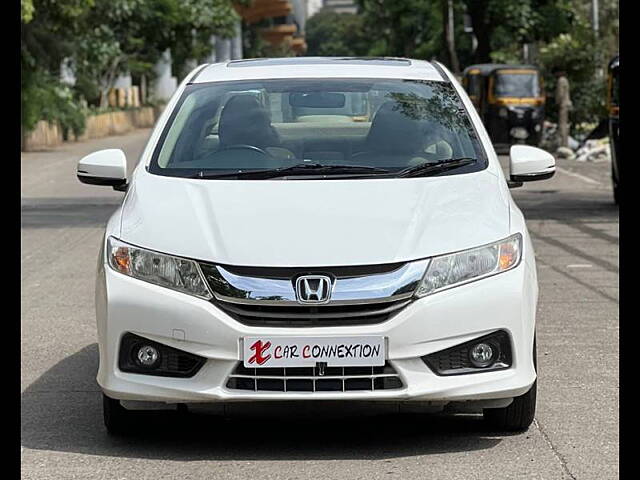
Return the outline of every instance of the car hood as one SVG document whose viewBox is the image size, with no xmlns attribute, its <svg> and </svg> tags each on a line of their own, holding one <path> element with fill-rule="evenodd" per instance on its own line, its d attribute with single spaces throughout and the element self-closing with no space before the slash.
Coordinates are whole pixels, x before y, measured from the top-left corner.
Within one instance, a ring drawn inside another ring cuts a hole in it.
<svg viewBox="0 0 640 480">
<path fill-rule="evenodd" d="M 337 266 L 391 263 L 418 259 L 486 244 L 509 236 L 508 191 L 499 184 L 501 180 L 487 170 L 476 173 L 423 178 L 327 180 L 205 180 L 164 177 L 141 172 L 135 178 L 123 204 L 120 238 L 126 242 L 153 250 L 201 260 L 239 266 Z"/>
</svg>

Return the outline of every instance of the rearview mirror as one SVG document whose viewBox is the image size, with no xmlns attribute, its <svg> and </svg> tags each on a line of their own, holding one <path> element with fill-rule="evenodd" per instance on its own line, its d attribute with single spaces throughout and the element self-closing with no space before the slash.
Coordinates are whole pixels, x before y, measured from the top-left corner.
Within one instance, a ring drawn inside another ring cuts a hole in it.
<svg viewBox="0 0 640 480">
<path fill-rule="evenodd" d="M 526 145 L 512 145 L 510 151 L 510 187 L 521 186 L 523 182 L 536 181 L 551 178 L 555 172 L 555 159 L 551 154 L 542 149 Z"/>
<path fill-rule="evenodd" d="M 125 191 L 127 187 L 127 166 L 126 157 L 123 151 L 119 149 L 107 149 L 92 153 L 84 157 L 78 162 L 77 169 L 77 177 L 80 182 L 93 185 L 110 186 L 119 191 Z"/>
<path fill-rule="evenodd" d="M 289 94 L 289 105 L 296 107 L 319 108 L 340 108 L 344 107 L 346 98 L 344 94 L 340 93 L 324 92 L 316 92 L 302 93 L 298 92 Z"/>
</svg>

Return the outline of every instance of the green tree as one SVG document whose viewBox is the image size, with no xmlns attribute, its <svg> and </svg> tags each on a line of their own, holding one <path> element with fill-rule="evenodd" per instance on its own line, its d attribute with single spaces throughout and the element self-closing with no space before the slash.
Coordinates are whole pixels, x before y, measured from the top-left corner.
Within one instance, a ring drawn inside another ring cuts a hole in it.
<svg viewBox="0 0 640 480">
<path fill-rule="evenodd" d="M 396 0 L 357 0 L 364 23 L 366 36 L 371 39 L 372 45 L 370 49 L 370 54 L 375 55 L 428 58 L 444 51 L 445 47 L 442 43 L 442 13 L 438 2 L 426 0 L 407 0 L 400 2 Z"/>
<path fill-rule="evenodd" d="M 129 72 L 136 75 L 150 75 L 154 64 L 166 49 L 171 49 L 176 73 L 180 76 L 188 59 L 200 60 L 209 53 L 212 47 L 210 41 L 211 35 L 232 36 L 234 24 L 239 19 L 229 0 L 96 0 L 95 7 L 90 10 L 86 18 L 88 28 L 77 42 L 78 48 L 75 60 L 76 70 L 82 86 L 99 85 L 101 106 L 106 106 L 106 94 L 120 73 Z"/>
<path fill-rule="evenodd" d="M 601 47 L 596 40 L 591 29 L 583 25 L 573 29 L 572 33 L 562 33 L 541 48 L 539 60 L 545 75 L 545 82 L 547 86 L 547 114 L 552 119 L 556 119 L 557 111 L 554 98 L 556 80 L 553 74 L 554 70 L 561 70 L 565 72 L 570 84 L 573 107 L 571 114 L 572 129 L 575 133 L 576 128 L 583 122 L 590 123 L 596 122 L 606 114 L 604 103 L 606 88 L 605 80 L 597 76 L 597 66 L 594 60 L 594 55 Z"/>
<path fill-rule="evenodd" d="M 106 93 L 120 73 L 130 72 L 134 75 L 152 75 L 153 65 L 167 48 L 172 49 L 177 75 L 189 59 L 202 60 L 211 50 L 210 39 L 212 35 L 232 37 L 234 24 L 238 19 L 231 0 L 21 0 L 22 31 L 21 36 L 21 78 L 22 128 L 27 131 L 33 128 L 38 120 L 45 119 L 60 122 L 65 129 L 71 128 L 75 130 L 83 124 L 82 110 L 79 106 L 81 97 L 96 103 L 101 97 L 103 106 L 106 101 Z M 76 74 L 76 84 L 73 90 L 59 82 L 62 61 L 69 61 Z"/>
<path fill-rule="evenodd" d="M 339 13 L 332 11 L 320 11 L 308 19 L 305 29 L 306 42 L 308 47 L 307 55 L 314 56 L 365 56 L 369 54 L 370 40 L 364 31 L 363 16 L 347 13 Z"/>
<path fill-rule="evenodd" d="M 21 18 L 22 22 L 26 23 L 30 22 L 33 16 L 34 8 L 32 0 L 21 0 Z"/>
<path fill-rule="evenodd" d="M 521 48 L 523 43 L 533 43 L 547 40 L 570 28 L 573 14 L 569 6 L 568 0 L 456 0 L 463 4 L 471 19 L 474 34 L 477 40 L 477 46 L 473 58 L 473 63 L 485 63 L 493 61 L 512 61 L 521 57 Z"/>
<path fill-rule="evenodd" d="M 21 5 L 22 25 L 21 34 L 21 125 L 23 132 L 31 130 L 40 119 L 60 122 L 65 135 L 70 129 L 79 134 L 84 126 L 84 115 L 71 90 L 60 82 L 60 67 L 62 60 L 74 54 L 74 39 L 82 27 L 81 17 L 93 6 L 93 0 L 22 0 Z"/>
</svg>

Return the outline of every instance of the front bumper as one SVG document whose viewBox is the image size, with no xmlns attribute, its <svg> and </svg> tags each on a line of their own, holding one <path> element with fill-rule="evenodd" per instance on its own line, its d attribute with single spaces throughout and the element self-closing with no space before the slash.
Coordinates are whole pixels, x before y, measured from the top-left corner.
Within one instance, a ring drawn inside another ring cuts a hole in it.
<svg viewBox="0 0 640 480">
<path fill-rule="evenodd" d="M 510 398 L 526 393 L 536 378 L 532 355 L 537 287 L 531 264 L 524 261 L 511 271 L 438 293 L 415 301 L 386 322 L 374 325 L 305 328 L 251 327 L 239 323 L 209 302 L 121 275 L 103 264 L 99 266 L 96 293 L 96 305 L 100 359 L 97 381 L 107 396 L 123 400 L 180 403 L 201 403 L 247 401 L 320 400 L 463 401 Z M 391 390 L 338 392 L 255 392 L 229 389 L 225 386 L 228 377 L 241 359 L 240 338 L 257 335 L 271 336 L 336 335 L 378 335 L 386 338 L 388 359 L 402 379 L 403 388 Z M 510 369 L 452 376 L 437 376 L 419 357 L 474 339 L 498 329 L 507 331 L 511 339 L 513 363 Z M 122 372 L 118 368 L 118 349 L 121 338 L 127 331 L 206 358 L 204 366 L 191 378 L 172 378 Z"/>
</svg>

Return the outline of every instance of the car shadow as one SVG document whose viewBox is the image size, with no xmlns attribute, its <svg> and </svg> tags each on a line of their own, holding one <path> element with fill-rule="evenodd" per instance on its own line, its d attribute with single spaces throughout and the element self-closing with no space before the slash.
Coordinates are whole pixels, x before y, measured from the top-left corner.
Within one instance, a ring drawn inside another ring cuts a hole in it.
<svg viewBox="0 0 640 480">
<path fill-rule="evenodd" d="M 563 222 L 577 222 L 582 221 L 606 223 L 618 221 L 619 213 L 619 208 L 613 201 L 612 194 L 607 190 L 586 190 L 582 191 L 568 190 L 523 189 L 513 191 L 513 197 L 527 220 L 555 220 Z"/>
<path fill-rule="evenodd" d="M 89 198 L 79 197 L 77 198 L 23 198 L 21 208 L 21 229 L 50 228 L 70 228 L 75 227 L 80 228 L 98 226 L 104 226 L 111 215 L 122 201 L 122 198 L 106 197 Z"/>
<path fill-rule="evenodd" d="M 494 435 L 486 430 L 479 415 L 378 414 L 341 408 L 340 402 L 328 409 L 316 409 L 308 404 L 299 409 L 290 403 L 284 415 L 278 410 L 256 413 L 247 412 L 223 416 L 170 412 L 144 412 L 131 435 L 127 437 L 112 437 L 107 434 L 102 422 L 102 395 L 95 381 L 98 359 L 97 344 L 92 344 L 59 362 L 33 382 L 22 394 L 22 446 L 32 449 L 132 458 L 163 459 L 187 461 L 210 460 L 253 460 L 378 459 L 490 449 L 500 443 L 504 435 Z"/>
</svg>

